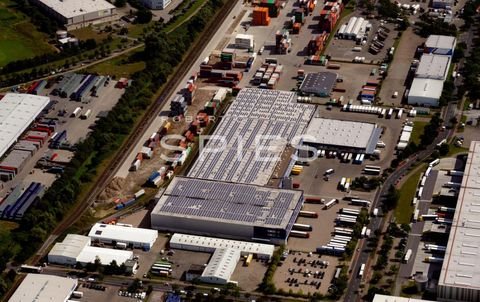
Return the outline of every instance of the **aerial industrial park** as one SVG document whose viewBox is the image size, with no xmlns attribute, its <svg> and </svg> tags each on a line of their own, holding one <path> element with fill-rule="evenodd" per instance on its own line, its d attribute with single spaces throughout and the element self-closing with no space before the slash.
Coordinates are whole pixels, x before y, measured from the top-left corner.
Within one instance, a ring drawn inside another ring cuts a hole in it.
<svg viewBox="0 0 480 302">
<path fill-rule="evenodd" d="M 479 0 L 331 0 L 0 0 L 0 78 L 0 302 L 34 301 L 336 301 L 455 301 L 480 302 L 479 260 L 480 166 L 480 79 Z"/>
</svg>

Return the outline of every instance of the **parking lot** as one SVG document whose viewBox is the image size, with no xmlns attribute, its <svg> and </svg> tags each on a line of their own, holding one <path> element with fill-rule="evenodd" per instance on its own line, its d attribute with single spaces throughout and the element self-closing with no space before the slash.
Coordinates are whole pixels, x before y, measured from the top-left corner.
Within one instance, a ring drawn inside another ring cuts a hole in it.
<svg viewBox="0 0 480 302">
<path fill-rule="evenodd" d="M 79 298 L 78 301 L 103 301 L 122 302 L 127 302 L 138 301 L 135 298 L 129 297 L 120 296 L 119 293 L 120 288 L 116 286 L 106 286 L 104 290 L 94 288 L 96 287 L 91 287 L 92 283 L 83 283 L 78 287 L 77 291 L 83 292 L 83 296 L 80 300 Z M 76 299 L 71 298 L 72 301 L 77 301 Z"/>
<path fill-rule="evenodd" d="M 318 292 L 322 294 L 326 294 L 333 278 L 338 264 L 338 258 L 322 255 L 321 257 L 315 254 L 309 255 L 311 254 L 294 251 L 291 252 L 277 269 L 274 276 L 274 282 L 277 288 L 287 292 L 291 291 L 295 293 L 300 291 L 305 294 Z"/>
</svg>

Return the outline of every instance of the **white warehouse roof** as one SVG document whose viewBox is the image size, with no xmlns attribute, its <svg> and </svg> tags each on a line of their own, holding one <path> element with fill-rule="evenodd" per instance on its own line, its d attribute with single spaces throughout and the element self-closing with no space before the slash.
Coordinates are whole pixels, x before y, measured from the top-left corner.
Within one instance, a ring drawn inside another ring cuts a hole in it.
<svg viewBox="0 0 480 302">
<path fill-rule="evenodd" d="M 414 104 L 411 100 L 418 99 L 426 99 L 435 100 L 437 107 L 438 105 L 438 101 L 440 98 L 442 93 L 444 81 L 443 80 L 427 79 L 415 78 L 412 83 L 408 96 L 409 100 L 409 104 Z"/>
<path fill-rule="evenodd" d="M 212 252 L 218 249 L 235 249 L 244 254 L 255 254 L 263 258 L 269 258 L 273 255 L 274 249 L 274 245 L 241 241 L 232 240 L 209 237 L 191 235 L 176 233 L 170 238 L 170 247 L 180 249 L 191 250 L 195 250 L 207 252 Z"/>
<path fill-rule="evenodd" d="M 230 248 L 225 249 L 216 249 L 204 271 L 201 276 L 201 280 L 205 282 L 221 284 L 225 284 L 229 282 L 232 275 L 240 258 L 240 251 Z"/>
<path fill-rule="evenodd" d="M 79 262 L 83 264 L 95 262 L 96 258 L 99 258 L 102 264 L 106 265 L 110 264 L 114 259 L 119 265 L 133 258 L 133 253 L 134 252 L 107 248 L 103 248 L 90 246 L 91 240 L 89 237 L 75 234 L 68 234 L 62 243 L 56 243 L 49 253 L 48 258 L 49 263 L 54 263 L 66 265 L 71 265 Z"/>
<path fill-rule="evenodd" d="M 97 239 L 101 241 L 114 241 L 127 243 L 139 243 L 143 246 L 147 246 L 151 247 L 156 240 L 158 236 L 158 232 L 155 230 L 147 229 L 116 225 L 104 224 L 98 223 L 93 226 L 88 235 L 88 236 L 94 240 Z"/>
<path fill-rule="evenodd" d="M 401 297 L 395 296 L 382 295 L 380 294 L 375 294 L 374 298 L 372 302 L 426 302 L 431 300 L 416 299 L 414 298 Z"/>
<path fill-rule="evenodd" d="M 321 118 L 313 118 L 310 123 L 303 139 L 305 143 L 309 143 L 326 145 L 358 148 L 367 149 L 369 146 L 375 131 L 376 125 L 372 123 L 368 123 Z"/>
<path fill-rule="evenodd" d="M 87 246 L 82 251 L 77 257 L 77 261 L 83 264 L 88 263 L 94 263 L 97 257 L 103 265 L 109 265 L 112 261 L 116 261 L 117 265 L 121 265 L 127 261 L 133 259 L 133 252 L 124 250 L 106 248 Z"/>
<path fill-rule="evenodd" d="M 42 274 L 28 274 L 9 300 L 9 302 L 41 301 L 62 302 L 67 301 L 77 286 L 77 279 L 73 279 L 50 275 Z"/>
<path fill-rule="evenodd" d="M 104 0 L 36 0 L 49 7 L 56 12 L 66 18 L 71 18 L 95 12 L 114 9 L 116 7 L 108 2 Z"/>
<path fill-rule="evenodd" d="M 449 56 L 430 54 L 425 54 L 421 56 L 420 62 L 415 75 L 418 78 L 426 78 L 431 79 L 446 80 L 451 61 L 451 57 Z"/>
<path fill-rule="evenodd" d="M 460 190 L 446 251 L 439 280 L 439 286 L 444 287 L 457 287 L 480 290 L 480 220 L 477 218 L 480 211 L 480 141 L 473 141 L 470 146 L 468 157 Z"/>
<path fill-rule="evenodd" d="M 89 246 L 91 242 L 89 237 L 75 234 L 68 234 L 62 242 L 56 243 L 49 253 L 48 255 L 49 259 L 49 263 L 54 257 L 66 257 L 74 259 L 77 259 L 85 247 Z"/>
<path fill-rule="evenodd" d="M 456 38 L 452 36 L 436 35 L 430 35 L 427 39 L 425 43 L 425 46 L 429 48 L 453 49 L 455 48 L 456 42 Z"/>
<path fill-rule="evenodd" d="M 19 137 L 29 126 L 49 103 L 50 99 L 49 97 L 26 94 L 21 94 L 7 93 L 0 101 L 0 157 L 2 157 L 9 148 L 16 142 Z"/>
</svg>

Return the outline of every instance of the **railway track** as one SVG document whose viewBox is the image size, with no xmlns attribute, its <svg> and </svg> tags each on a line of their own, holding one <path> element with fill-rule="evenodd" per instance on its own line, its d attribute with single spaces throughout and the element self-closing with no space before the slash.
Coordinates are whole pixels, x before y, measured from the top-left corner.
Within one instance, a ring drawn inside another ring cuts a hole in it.
<svg viewBox="0 0 480 302">
<path fill-rule="evenodd" d="M 217 13 L 207 27 L 197 39 L 194 43 L 187 55 L 177 67 L 172 77 L 163 87 L 160 95 L 150 106 L 147 111 L 124 143 L 121 148 L 122 152 L 118 152 L 99 178 L 96 185 L 89 191 L 86 199 L 81 202 L 76 203 L 74 207 L 53 231 L 50 235 L 58 236 L 65 232 L 69 227 L 79 220 L 88 208 L 92 205 L 96 198 L 105 188 L 111 181 L 121 165 L 131 153 L 141 138 L 143 133 L 151 124 L 160 113 L 165 102 L 176 92 L 176 88 L 187 74 L 194 64 L 199 55 L 213 37 L 237 3 L 238 2 L 229 0 Z M 42 253 L 34 256 L 29 262 L 36 265 L 43 256 Z M 40 251 L 47 250 L 43 246 Z"/>
</svg>

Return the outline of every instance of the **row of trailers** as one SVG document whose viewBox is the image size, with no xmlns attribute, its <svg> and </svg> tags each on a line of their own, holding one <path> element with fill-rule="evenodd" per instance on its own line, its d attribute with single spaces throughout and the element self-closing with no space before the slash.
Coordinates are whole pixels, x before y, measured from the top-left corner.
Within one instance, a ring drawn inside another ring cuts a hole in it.
<svg viewBox="0 0 480 302">
<path fill-rule="evenodd" d="M 337 226 L 334 229 L 333 236 L 327 244 L 317 247 L 316 251 L 320 254 L 332 255 L 337 256 L 341 256 L 345 253 L 346 247 L 352 239 L 354 230 L 350 227 L 356 224 L 359 215 L 361 210 L 352 208 L 342 208 L 337 216 L 336 221 Z M 366 227 L 365 230 L 366 233 Z"/>
<path fill-rule="evenodd" d="M 155 275 L 164 276 L 162 277 L 167 277 L 171 274 L 173 270 L 172 268 L 172 264 L 167 262 L 161 261 L 156 261 L 152 266 L 150 270 L 151 273 Z"/>
</svg>

